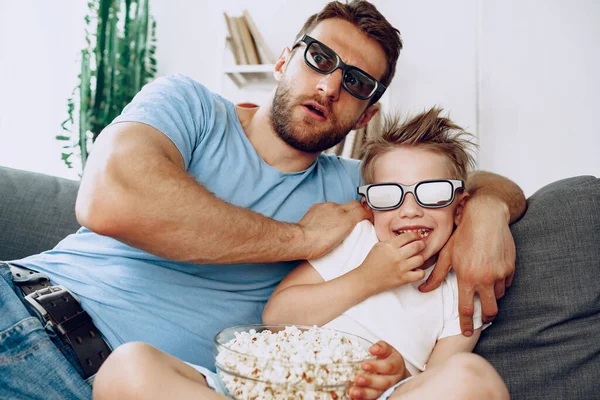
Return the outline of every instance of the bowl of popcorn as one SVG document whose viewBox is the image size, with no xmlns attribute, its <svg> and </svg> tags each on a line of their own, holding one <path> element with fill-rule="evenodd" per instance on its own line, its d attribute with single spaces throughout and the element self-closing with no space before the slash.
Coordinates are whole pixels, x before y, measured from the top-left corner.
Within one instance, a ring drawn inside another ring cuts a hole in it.
<svg viewBox="0 0 600 400">
<path fill-rule="evenodd" d="M 362 371 L 361 362 L 376 358 L 367 351 L 373 343 L 361 337 L 331 329 L 305 326 L 283 325 L 245 325 L 224 329 L 215 336 L 215 365 L 219 378 L 231 397 L 240 400 L 277 400 L 281 399 L 324 400 L 348 399 L 348 390 L 358 372 Z"/>
</svg>

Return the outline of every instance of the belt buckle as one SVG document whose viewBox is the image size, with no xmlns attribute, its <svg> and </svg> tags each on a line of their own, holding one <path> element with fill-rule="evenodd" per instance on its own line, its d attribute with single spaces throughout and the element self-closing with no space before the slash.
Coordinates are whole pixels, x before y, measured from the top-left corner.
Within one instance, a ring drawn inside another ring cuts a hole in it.
<svg viewBox="0 0 600 400">
<path fill-rule="evenodd" d="M 53 286 L 49 286 L 45 288 L 37 290 L 24 297 L 24 298 L 41 316 L 45 321 L 51 320 L 46 309 L 37 301 L 41 298 L 48 295 L 58 293 L 67 293 L 71 295 L 77 302 L 80 302 L 78 297 L 65 287 L 61 285 L 57 285 Z M 55 321 L 51 321 L 51 322 L 55 323 Z"/>
</svg>

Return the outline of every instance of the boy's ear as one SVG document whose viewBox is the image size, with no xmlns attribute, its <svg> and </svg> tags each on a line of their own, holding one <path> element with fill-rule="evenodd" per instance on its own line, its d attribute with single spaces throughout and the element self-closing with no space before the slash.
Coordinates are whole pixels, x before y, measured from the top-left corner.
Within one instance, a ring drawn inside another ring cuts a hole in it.
<svg viewBox="0 0 600 400">
<path fill-rule="evenodd" d="M 353 128 L 354 130 L 362 128 L 368 124 L 368 123 L 376 114 L 379 111 L 380 107 L 379 103 L 375 103 L 367 108 L 363 113 Z"/>
<path fill-rule="evenodd" d="M 455 214 L 455 225 L 457 225 L 460 223 L 463 213 L 464 207 L 466 203 L 468 197 L 470 196 L 468 192 L 464 191 L 466 192 L 461 193 L 458 198 L 459 202 Z"/>
<path fill-rule="evenodd" d="M 274 72 L 274 76 L 277 82 L 279 80 L 285 71 L 286 67 L 291 55 L 291 50 L 287 47 L 285 47 L 282 51 L 277 60 L 275 64 Z"/>
<path fill-rule="evenodd" d="M 367 203 L 365 198 L 363 197 L 362 196 L 361 203 L 362 207 L 367 211 L 370 217 L 369 216 L 369 220 L 372 222 L 370 223 L 374 223 L 374 220 L 373 211 L 369 206 Z"/>
</svg>

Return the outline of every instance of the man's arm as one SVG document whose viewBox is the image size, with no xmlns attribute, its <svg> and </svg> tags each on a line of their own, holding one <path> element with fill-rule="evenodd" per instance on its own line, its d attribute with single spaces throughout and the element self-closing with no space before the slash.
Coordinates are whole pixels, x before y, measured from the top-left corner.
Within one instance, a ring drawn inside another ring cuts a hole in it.
<svg viewBox="0 0 600 400">
<path fill-rule="evenodd" d="M 425 283 L 418 288 L 423 291 L 429 291 L 438 287 L 445 278 L 451 267 L 456 271 L 459 289 L 459 309 L 461 330 L 467 337 L 473 334 L 474 295 L 478 293 L 481 301 L 483 322 L 490 322 L 498 312 L 496 300 L 504 295 L 505 289 L 511 285 L 514 273 L 516 254 L 514 242 L 508 225 L 522 216 L 526 208 L 526 199 L 521 189 L 514 182 L 493 173 L 478 171 L 470 175 L 467 184 L 467 189 L 471 195 L 466 202 L 455 231 L 441 251 L 435 268 Z"/>
<path fill-rule="evenodd" d="M 110 126 L 98 137 L 82 178 L 76 205 L 77 218 L 82 225 L 102 235 L 109 236 L 135 247 L 168 259 L 197 263 L 271 262 L 319 257 L 342 241 L 358 222 L 368 216 L 365 210 L 355 201 L 340 205 L 329 203 L 313 206 L 298 224 L 279 222 L 249 210 L 233 206 L 213 195 L 186 173 L 181 155 L 175 146 L 164 134 L 145 124 L 124 122 Z"/>
<path fill-rule="evenodd" d="M 521 218 L 525 211 L 527 206 L 526 199 L 523 192 L 520 187 L 510 180 L 494 173 L 482 171 L 476 171 L 469 174 L 466 184 L 466 190 L 472 197 L 481 201 L 485 199 L 490 207 L 494 207 L 502 211 L 505 215 L 509 224 L 510 224 Z"/>
</svg>

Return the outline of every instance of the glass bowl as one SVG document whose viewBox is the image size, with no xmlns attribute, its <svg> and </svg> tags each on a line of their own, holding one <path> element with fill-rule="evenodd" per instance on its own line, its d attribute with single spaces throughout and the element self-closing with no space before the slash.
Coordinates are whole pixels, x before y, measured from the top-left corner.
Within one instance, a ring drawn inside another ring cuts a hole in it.
<svg viewBox="0 0 600 400">
<path fill-rule="evenodd" d="M 349 388 L 358 372 L 362 370 L 361 366 L 362 362 L 376 358 L 368 353 L 368 349 L 373 343 L 358 336 L 330 329 L 293 325 L 244 325 L 224 329 L 215 336 L 214 342 L 215 364 L 219 379 L 232 397 L 238 400 L 296 399 L 311 400 L 326 400 L 346 399 Z M 333 337 L 338 346 L 321 346 L 316 341 L 320 339 L 316 336 L 303 347 L 303 342 L 296 341 L 296 351 L 288 349 L 282 343 L 275 355 L 270 353 L 262 344 L 265 339 L 271 341 L 272 345 L 283 336 L 289 337 L 291 342 L 299 338 L 293 334 L 287 336 L 292 328 L 296 328 L 308 339 L 318 330 L 317 334 Z M 240 341 L 258 343 L 252 348 L 242 349 L 239 345 Z M 351 352 L 354 356 L 340 356 L 342 349 Z M 242 335 L 238 341 L 234 341 L 237 335 Z"/>
</svg>

